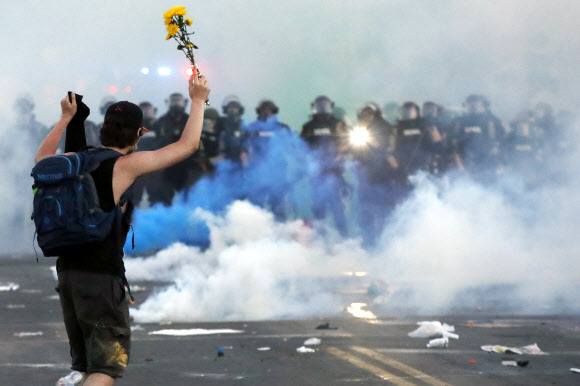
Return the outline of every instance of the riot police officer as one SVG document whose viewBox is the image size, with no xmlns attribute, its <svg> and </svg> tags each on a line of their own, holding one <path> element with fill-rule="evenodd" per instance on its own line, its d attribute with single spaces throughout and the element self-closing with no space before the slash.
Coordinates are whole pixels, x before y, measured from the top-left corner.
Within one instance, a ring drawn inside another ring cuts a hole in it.
<svg viewBox="0 0 580 386">
<path fill-rule="evenodd" d="M 453 125 L 453 143 L 456 163 L 459 168 L 468 170 L 473 174 L 486 180 L 493 178 L 501 166 L 501 157 L 500 153 L 501 145 L 505 135 L 505 129 L 500 120 L 491 113 L 487 99 L 481 95 L 469 95 L 464 103 L 465 113 L 456 119 Z"/>
<path fill-rule="evenodd" d="M 201 167 L 208 176 L 212 176 L 217 163 L 221 158 L 219 152 L 219 133 L 217 129 L 217 123 L 219 119 L 219 115 L 218 111 L 212 108 L 207 108 L 204 113 L 204 119 L 201 137 L 200 149 L 196 153 L 197 157 L 196 158 Z"/>
<path fill-rule="evenodd" d="M 133 191 L 134 195 L 133 197 L 136 203 L 142 202 L 141 206 L 146 207 L 163 201 L 166 187 L 163 180 L 163 171 L 148 174 L 136 180 Z M 143 126 L 149 130 L 143 134 L 139 142 L 138 151 L 152 151 L 161 148 L 161 143 L 159 133 L 153 130 L 156 119 L 156 114 L 157 110 L 149 101 L 144 101 L 138 104 L 143 113 Z M 142 201 L 146 197 L 148 201 Z M 147 195 L 145 197 L 145 191 Z"/>
<path fill-rule="evenodd" d="M 289 188 L 287 178 L 287 162 L 285 158 L 288 151 L 289 140 L 291 136 L 291 130 L 288 125 L 278 121 L 277 116 L 279 108 L 272 100 L 262 100 L 256 108 L 257 119 L 246 127 L 247 134 L 243 147 L 248 155 L 248 175 L 252 185 L 249 192 L 249 199 L 253 204 L 263 206 L 268 203 L 277 221 L 282 221 L 286 220 L 286 213 L 285 196 Z"/>
<path fill-rule="evenodd" d="M 382 116 L 380 108 L 374 103 L 368 103 L 357 110 L 357 116 L 360 126 L 350 134 L 359 133 L 363 138 L 351 138 L 352 143 L 351 148 L 354 157 L 357 162 L 357 169 L 359 180 L 358 196 L 359 200 L 359 222 L 362 233 L 364 245 L 368 247 L 373 246 L 383 229 L 387 217 L 394 204 L 394 188 L 393 184 L 395 172 L 398 166 L 397 162 L 394 156 L 395 148 L 395 133 L 393 128 Z"/>
<path fill-rule="evenodd" d="M 29 138 L 25 143 L 29 144 L 33 150 L 34 149 L 39 147 L 48 130 L 46 126 L 37 121 L 34 112 L 35 105 L 32 96 L 28 95 L 20 95 L 15 101 L 13 107 L 15 114 L 15 127 L 18 131 L 20 135 L 25 135 Z"/>
<path fill-rule="evenodd" d="M 185 111 L 185 107 L 187 103 L 187 99 L 181 93 L 172 93 L 166 101 L 168 109 L 167 113 L 160 117 L 152 126 L 152 131 L 158 134 L 158 141 L 160 148 L 178 140 L 184 128 L 189 116 Z M 189 188 L 198 177 L 200 172 L 193 155 L 185 160 L 163 171 L 162 180 L 164 184 L 164 188 L 159 199 L 167 206 L 171 205 L 172 200 L 175 193 L 185 189 Z"/>
<path fill-rule="evenodd" d="M 243 151 L 242 146 L 245 137 L 244 124 L 242 117 L 244 113 L 244 107 L 236 96 L 232 95 L 225 98 L 222 107 L 223 117 L 219 118 L 216 124 L 216 130 L 219 135 L 219 152 L 224 158 L 240 165 L 247 160 L 247 154 Z"/>
<path fill-rule="evenodd" d="M 347 132 L 345 122 L 333 116 L 334 103 L 328 96 L 322 95 L 317 97 L 311 105 L 313 114 L 310 121 L 304 124 L 300 136 L 306 142 L 317 165 L 317 170 L 311 178 L 310 185 L 312 204 L 312 211 L 315 219 L 323 219 L 327 208 L 332 212 L 337 229 L 343 237 L 347 236 L 347 225 L 342 201 L 340 195 L 341 191 L 348 187 L 343 176 L 344 171 L 345 141 Z"/>
<path fill-rule="evenodd" d="M 521 174 L 529 180 L 538 174 L 540 166 L 543 160 L 540 140 L 535 129 L 534 111 L 524 110 L 517 114 L 516 118 L 511 124 L 512 131 L 507 135 L 503 145 L 504 149 L 503 153 L 506 167 Z"/>
<path fill-rule="evenodd" d="M 396 144 L 395 155 L 397 162 L 396 168 L 400 178 L 399 183 L 403 186 L 408 186 L 407 177 L 419 170 L 430 170 L 436 153 L 440 153 L 443 139 L 438 129 L 434 124 L 433 117 L 429 123 L 420 116 L 420 107 L 415 103 L 410 101 L 403 104 L 400 111 L 400 117 L 395 127 Z"/>
</svg>

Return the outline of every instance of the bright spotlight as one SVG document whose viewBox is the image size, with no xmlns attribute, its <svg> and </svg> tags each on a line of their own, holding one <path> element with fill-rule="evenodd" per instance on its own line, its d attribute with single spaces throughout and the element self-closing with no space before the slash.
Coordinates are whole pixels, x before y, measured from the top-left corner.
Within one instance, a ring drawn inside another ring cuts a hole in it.
<svg viewBox="0 0 580 386">
<path fill-rule="evenodd" d="M 167 76 L 171 74 L 171 69 L 167 67 L 159 67 L 157 73 L 162 76 Z"/>
<path fill-rule="evenodd" d="M 370 137 L 368 130 L 364 127 L 355 127 L 350 133 L 350 141 L 353 146 L 358 146 L 356 147 L 362 146 L 369 143 Z"/>
<path fill-rule="evenodd" d="M 145 67 L 144 67 L 142 68 L 141 69 L 141 73 L 145 75 L 149 74 L 149 68 Z"/>
<path fill-rule="evenodd" d="M 188 76 L 192 76 L 193 74 L 193 70 L 192 68 L 188 68 L 186 69 L 186 73 Z"/>
</svg>

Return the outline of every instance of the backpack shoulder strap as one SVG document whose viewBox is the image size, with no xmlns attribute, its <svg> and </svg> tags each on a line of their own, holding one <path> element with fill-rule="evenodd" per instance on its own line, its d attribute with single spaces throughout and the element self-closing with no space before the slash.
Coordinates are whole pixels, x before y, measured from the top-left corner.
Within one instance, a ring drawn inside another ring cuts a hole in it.
<svg viewBox="0 0 580 386">
<path fill-rule="evenodd" d="M 114 158 L 118 158 L 124 155 L 123 154 L 111 149 L 101 148 L 92 148 L 83 151 L 79 153 L 82 157 L 81 173 L 89 173 L 95 170 L 103 161 Z"/>
</svg>

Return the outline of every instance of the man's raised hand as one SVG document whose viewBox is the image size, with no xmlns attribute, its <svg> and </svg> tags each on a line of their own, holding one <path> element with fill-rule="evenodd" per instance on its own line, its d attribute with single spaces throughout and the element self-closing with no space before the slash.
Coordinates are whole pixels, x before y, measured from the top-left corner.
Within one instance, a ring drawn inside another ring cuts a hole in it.
<svg viewBox="0 0 580 386">
<path fill-rule="evenodd" d="M 71 93 L 70 101 L 68 93 L 67 94 L 60 102 L 62 111 L 62 117 L 63 119 L 72 120 L 72 119 L 76 113 L 77 109 L 76 97 L 74 92 Z"/>
<path fill-rule="evenodd" d="M 209 98 L 210 88 L 209 90 L 208 82 L 203 75 L 198 78 L 198 71 L 197 67 L 194 67 L 192 75 L 189 80 L 189 95 L 192 102 L 198 102 L 205 103 Z"/>
</svg>

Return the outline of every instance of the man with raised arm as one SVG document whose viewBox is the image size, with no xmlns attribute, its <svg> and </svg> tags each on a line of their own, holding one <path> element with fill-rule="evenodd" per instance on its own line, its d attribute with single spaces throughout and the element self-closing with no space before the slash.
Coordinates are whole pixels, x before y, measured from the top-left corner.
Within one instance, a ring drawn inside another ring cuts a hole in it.
<svg viewBox="0 0 580 386">
<path fill-rule="evenodd" d="M 125 288 L 129 289 L 125 278 L 123 260 L 123 249 L 129 228 L 133 205 L 130 200 L 121 202 L 121 196 L 129 190 L 137 177 L 169 167 L 189 157 L 198 149 L 203 122 L 204 104 L 210 93 L 207 80 L 195 72 L 189 80 L 190 114 L 182 134 L 177 141 L 157 150 L 134 152 L 142 130 L 143 113 L 139 107 L 129 102 L 117 102 L 108 108 L 100 135 L 102 146 L 120 154 L 104 161 L 90 173 L 96 187 L 101 209 L 107 213 L 120 207 L 123 219 L 114 224 L 106 240 L 72 246 L 57 258 L 58 286 L 64 320 L 71 349 L 72 369 L 83 373 L 82 385 L 112 385 L 116 377 L 121 377 L 128 362 L 130 350 L 130 320 Z M 78 105 L 74 93 L 70 97 L 66 96 L 61 102 L 62 118 L 42 142 L 35 157 L 37 163 L 47 157 L 55 155 L 58 144 L 63 134 L 67 129 L 67 143 L 64 150 L 69 154 L 80 150 L 87 143 L 83 133 L 73 132 L 73 128 L 81 127 L 90 110 L 80 101 Z"/>
</svg>

